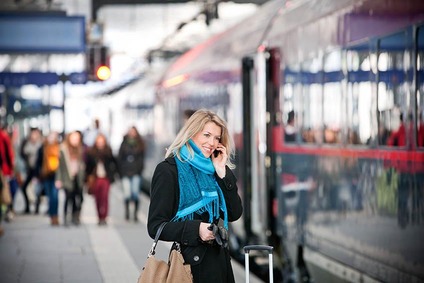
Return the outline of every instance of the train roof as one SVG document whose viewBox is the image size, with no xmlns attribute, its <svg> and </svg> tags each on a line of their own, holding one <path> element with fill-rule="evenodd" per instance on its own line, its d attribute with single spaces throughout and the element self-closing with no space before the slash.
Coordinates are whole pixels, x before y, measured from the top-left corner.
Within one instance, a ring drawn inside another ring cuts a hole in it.
<svg viewBox="0 0 424 283">
<path fill-rule="evenodd" d="M 255 13 L 228 30 L 212 37 L 188 51 L 176 60 L 164 74 L 161 85 L 165 87 L 167 81 L 180 76 L 185 76 L 198 75 L 207 66 L 209 72 L 226 70 L 230 71 L 235 66 L 240 66 L 242 57 L 253 54 L 263 44 L 270 47 L 278 47 L 284 51 L 283 55 L 286 62 L 303 60 L 314 53 L 325 51 L 334 47 L 355 45 L 360 46 L 361 41 L 373 36 L 381 36 L 403 28 L 411 24 L 424 21 L 424 1 L 418 0 L 307 0 L 284 1 L 275 0 L 266 3 Z"/>
<path fill-rule="evenodd" d="M 172 78 L 183 74 L 190 73 L 206 65 L 212 66 L 218 62 L 220 57 L 226 60 L 239 60 L 243 54 L 254 52 L 260 41 L 263 33 L 272 17 L 282 6 L 282 1 L 270 1 L 262 6 L 254 15 L 248 17 L 231 28 L 212 37 L 200 44 L 196 46 L 178 58 L 170 67 L 164 76 L 164 80 Z M 237 58 L 230 58 L 229 54 L 237 56 Z M 230 63 L 227 61 L 220 61 L 221 64 Z"/>
</svg>

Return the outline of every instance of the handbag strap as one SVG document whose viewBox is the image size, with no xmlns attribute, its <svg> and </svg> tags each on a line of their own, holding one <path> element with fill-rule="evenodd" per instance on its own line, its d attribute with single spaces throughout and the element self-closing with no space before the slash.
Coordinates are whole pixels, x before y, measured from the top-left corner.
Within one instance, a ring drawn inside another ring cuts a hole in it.
<svg viewBox="0 0 424 283">
<path fill-rule="evenodd" d="M 157 245 L 160 235 L 163 229 L 168 222 L 162 222 L 159 227 L 155 236 L 155 238 L 151 248 L 149 252 L 148 257 L 150 257 L 155 254 L 155 249 Z"/>
</svg>

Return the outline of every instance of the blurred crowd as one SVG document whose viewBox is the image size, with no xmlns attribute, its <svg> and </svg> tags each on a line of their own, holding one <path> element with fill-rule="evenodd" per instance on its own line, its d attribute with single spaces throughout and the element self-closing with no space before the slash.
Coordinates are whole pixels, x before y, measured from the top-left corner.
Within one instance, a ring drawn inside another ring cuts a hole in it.
<svg viewBox="0 0 424 283">
<path fill-rule="evenodd" d="M 5 221 L 11 222 L 18 214 L 48 214 L 51 226 L 66 225 L 79 225 L 85 196 L 89 194 L 95 198 L 99 225 L 107 225 L 107 219 L 109 208 L 109 193 L 111 184 L 118 180 L 124 196 L 125 215 L 123 217 L 127 220 L 138 221 L 137 214 L 139 207 L 139 194 L 143 182 L 142 175 L 144 164 L 145 143 L 143 138 L 135 126 L 131 127 L 124 136 L 118 152 L 114 155 L 108 141 L 107 135 L 100 130 L 100 121 L 96 119 L 94 128 L 84 132 L 74 131 L 61 135 L 56 132 L 43 133 L 39 128 L 30 128 L 26 137 L 19 141 L 14 141 L 14 136 L 4 128 L 0 128 L 0 237 L 4 232 L 1 223 Z M 20 193 L 24 206 L 22 211 L 15 211 L 15 201 Z M 40 205 L 45 200 L 48 208 L 40 213 Z M 17 160 L 21 161 L 25 166 L 17 166 Z M 58 197 L 62 190 L 64 197 Z M 59 205 L 59 200 L 63 200 L 63 204 Z M 59 208 L 64 208 L 61 214 Z"/>
</svg>

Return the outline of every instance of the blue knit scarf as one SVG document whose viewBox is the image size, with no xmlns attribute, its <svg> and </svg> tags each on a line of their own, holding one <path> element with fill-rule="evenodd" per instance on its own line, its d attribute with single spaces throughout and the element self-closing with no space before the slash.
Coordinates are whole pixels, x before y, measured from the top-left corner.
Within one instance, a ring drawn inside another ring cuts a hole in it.
<svg viewBox="0 0 424 283">
<path fill-rule="evenodd" d="M 208 211 L 210 224 L 215 219 L 219 219 L 221 211 L 224 216 L 224 226 L 228 230 L 228 219 L 225 201 L 223 194 L 214 176 L 215 170 L 211 159 L 205 157 L 201 151 L 191 139 L 189 142 L 194 151 L 194 157 L 188 150 L 185 144 L 180 150 L 181 161 L 178 157 L 175 157 L 178 171 L 178 178 L 180 190 L 179 206 L 176 214 L 172 221 L 177 221 L 192 220 L 195 213 L 200 215 Z"/>
</svg>

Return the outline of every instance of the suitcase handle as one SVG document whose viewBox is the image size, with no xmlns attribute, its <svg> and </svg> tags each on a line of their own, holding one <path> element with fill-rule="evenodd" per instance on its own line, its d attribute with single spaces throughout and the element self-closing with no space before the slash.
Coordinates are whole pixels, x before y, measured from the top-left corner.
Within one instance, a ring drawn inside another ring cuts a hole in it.
<svg viewBox="0 0 424 283">
<path fill-rule="evenodd" d="M 249 253 L 252 250 L 260 250 L 269 251 L 267 252 L 271 253 L 273 252 L 273 248 L 272 246 L 262 245 L 248 245 L 243 248 L 245 253 Z"/>
<path fill-rule="evenodd" d="M 269 255 L 269 273 L 270 283 L 273 283 L 273 248 L 272 246 L 262 245 L 248 245 L 243 248 L 245 253 L 245 275 L 246 283 L 250 283 L 249 276 L 249 252 L 252 250 L 261 250 L 268 251 Z"/>
</svg>

